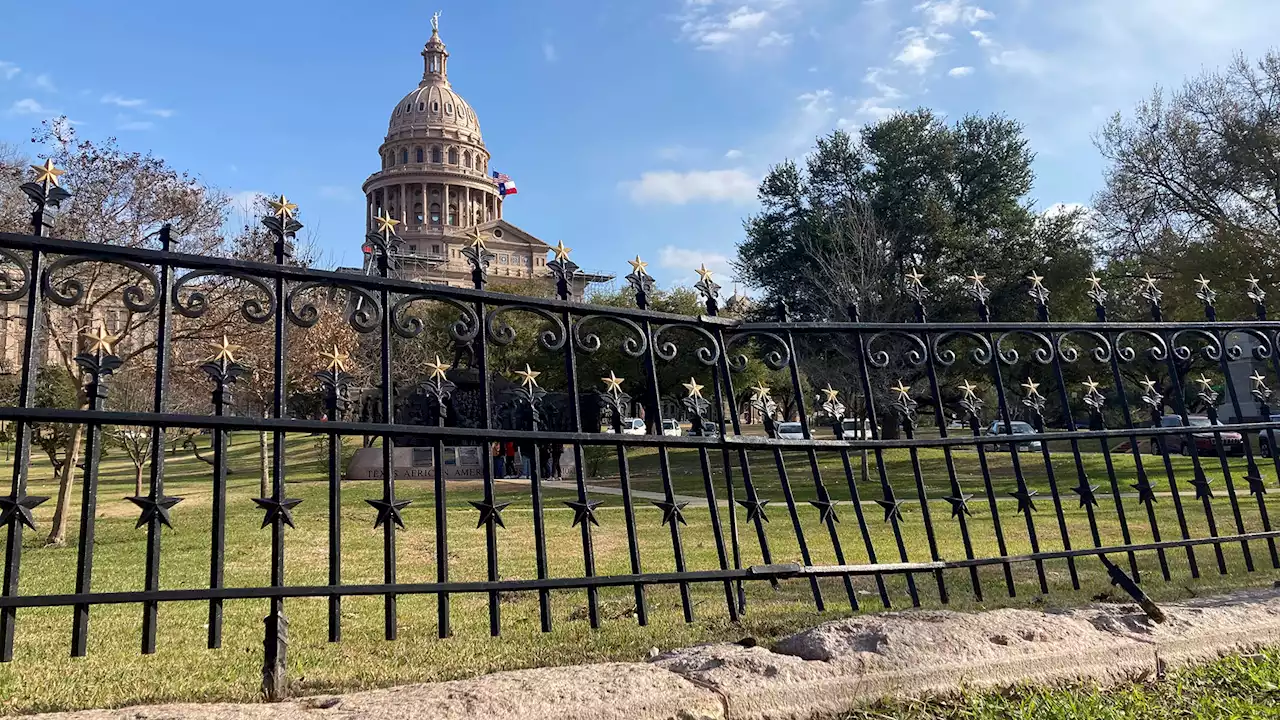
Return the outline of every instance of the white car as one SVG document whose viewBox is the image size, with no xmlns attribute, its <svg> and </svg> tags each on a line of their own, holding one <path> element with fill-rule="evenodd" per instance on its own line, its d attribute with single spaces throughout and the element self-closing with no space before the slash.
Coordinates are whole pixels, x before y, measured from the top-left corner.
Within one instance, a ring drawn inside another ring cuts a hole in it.
<svg viewBox="0 0 1280 720">
<path fill-rule="evenodd" d="M 662 435 L 667 436 L 679 437 L 683 434 L 679 422 L 673 419 L 664 419 L 662 422 Z"/>
<path fill-rule="evenodd" d="M 853 418 L 847 418 L 842 421 L 843 438 L 849 440 L 866 439 L 870 437 L 863 421 Z"/>
<path fill-rule="evenodd" d="M 631 435 L 644 435 L 647 431 L 647 427 L 644 420 L 639 418 L 623 418 L 621 425 L 621 433 Z"/>
<path fill-rule="evenodd" d="M 777 434 L 780 439 L 804 439 L 803 429 L 801 423 L 797 422 L 782 422 L 777 425 Z"/>
</svg>

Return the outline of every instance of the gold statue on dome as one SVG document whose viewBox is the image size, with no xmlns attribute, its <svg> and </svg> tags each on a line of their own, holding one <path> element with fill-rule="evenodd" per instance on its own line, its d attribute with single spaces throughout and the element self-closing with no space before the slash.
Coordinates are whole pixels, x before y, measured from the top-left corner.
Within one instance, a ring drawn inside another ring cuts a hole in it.
<svg viewBox="0 0 1280 720">
<path fill-rule="evenodd" d="M 441 11 L 436 11 L 431 18 L 431 22 L 433 34 L 438 32 L 439 19 L 441 15 Z"/>
</svg>

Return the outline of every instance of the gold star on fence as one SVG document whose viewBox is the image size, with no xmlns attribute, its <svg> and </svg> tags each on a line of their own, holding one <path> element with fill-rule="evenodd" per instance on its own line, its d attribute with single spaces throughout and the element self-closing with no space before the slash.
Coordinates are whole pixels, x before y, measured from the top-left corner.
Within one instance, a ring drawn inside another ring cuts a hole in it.
<svg viewBox="0 0 1280 720">
<path fill-rule="evenodd" d="M 346 362 L 349 358 L 348 354 L 340 350 L 335 344 L 331 351 L 322 352 L 321 356 L 329 361 L 326 368 L 331 371 L 342 372 L 346 372 L 348 368 Z"/>
<path fill-rule="evenodd" d="M 899 395 L 899 399 L 905 402 L 906 401 L 910 400 L 910 387 L 908 386 L 900 379 L 898 385 L 891 387 L 891 390 Z"/>
<path fill-rule="evenodd" d="M 1261 375 L 1261 373 L 1255 370 L 1255 373 L 1248 377 L 1253 383 L 1256 387 L 1265 387 L 1265 377 Z"/>
<path fill-rule="evenodd" d="M 1091 284 L 1091 290 L 1101 290 L 1101 278 L 1097 277 L 1096 272 L 1091 272 L 1089 276 L 1085 279 Z"/>
<path fill-rule="evenodd" d="M 486 240 L 476 227 L 469 236 L 471 241 L 469 247 L 483 251 L 487 250 Z"/>
<path fill-rule="evenodd" d="M 962 390 L 964 399 L 976 398 L 976 392 L 977 386 L 966 379 L 962 384 L 957 387 Z"/>
<path fill-rule="evenodd" d="M 230 343 L 228 337 L 224 334 L 221 343 L 217 342 L 211 343 L 216 353 L 207 360 L 211 362 L 223 362 L 232 363 L 236 362 L 235 352 L 239 351 L 242 347 Z"/>
<path fill-rule="evenodd" d="M 103 325 L 99 325 L 95 331 L 86 330 L 81 333 L 90 340 L 90 346 L 88 352 L 92 353 L 109 354 L 113 354 L 114 346 L 119 338 L 108 333 Z"/>
<path fill-rule="evenodd" d="M 35 172 L 35 182 L 38 183 L 48 182 L 51 186 L 60 186 L 59 176 L 65 174 L 65 171 L 55 167 L 53 163 L 52 159 L 47 159 L 44 165 L 32 165 L 31 167 Z"/>
<path fill-rule="evenodd" d="M 565 262 L 569 261 L 569 255 L 572 251 L 572 249 L 564 245 L 562 241 L 557 241 L 557 245 L 553 248 L 554 258 L 556 261 Z"/>
<path fill-rule="evenodd" d="M 1025 278 L 1030 281 L 1033 289 L 1043 287 L 1042 282 L 1045 278 L 1034 271 Z"/>
<path fill-rule="evenodd" d="M 396 226 L 401 222 L 388 215 L 384 211 L 374 218 L 377 225 L 377 231 L 386 234 L 394 234 Z"/>
<path fill-rule="evenodd" d="M 702 283 L 707 283 L 711 281 L 713 272 L 705 267 L 705 262 L 698 268 L 694 270 L 698 275 Z"/>
<path fill-rule="evenodd" d="M 1251 274 L 1244 280 L 1252 286 L 1256 286 L 1260 283 L 1260 279 L 1255 277 Z"/>
<path fill-rule="evenodd" d="M 1201 386 L 1202 391 L 1210 391 L 1212 386 L 1212 380 L 1208 378 L 1202 373 L 1199 378 L 1195 378 L 1194 382 Z"/>
<path fill-rule="evenodd" d="M 919 272 L 918 268 L 913 267 L 911 272 L 906 273 L 905 277 L 909 280 L 912 285 L 922 288 L 924 287 L 923 280 L 925 276 L 923 273 Z"/>
<path fill-rule="evenodd" d="M 835 403 L 840 392 L 837 390 L 832 388 L 829 383 L 819 391 L 825 396 L 825 402 L 830 403 Z"/>
<path fill-rule="evenodd" d="M 634 274 L 639 275 L 647 275 L 647 267 L 648 263 L 644 261 L 637 255 L 635 259 L 626 261 L 632 268 Z"/>
<path fill-rule="evenodd" d="M 1039 395 L 1038 389 L 1039 383 L 1035 382 L 1030 377 L 1025 382 L 1021 384 L 1021 387 L 1026 390 L 1028 395 Z"/>
<path fill-rule="evenodd" d="M 967 279 L 969 279 L 975 287 L 982 285 L 985 278 L 985 274 L 980 274 L 974 269 L 971 275 L 967 276 Z"/>
<path fill-rule="evenodd" d="M 1153 290 L 1157 289 L 1156 286 L 1157 280 L 1147 273 L 1139 280 L 1145 288 Z"/>
<path fill-rule="evenodd" d="M 429 379 L 433 379 L 446 380 L 446 371 L 450 369 L 451 365 L 443 362 L 437 354 L 433 363 L 426 363 L 426 368 L 430 371 L 429 375 Z"/>
<path fill-rule="evenodd" d="M 771 388 L 765 385 L 762 382 L 757 385 L 750 388 L 752 392 L 752 398 L 758 400 L 767 399 L 769 396 Z"/>
<path fill-rule="evenodd" d="M 1198 286 L 1199 284 L 1201 290 L 1209 290 L 1210 280 L 1204 277 L 1202 273 L 1198 277 L 1193 280 Z"/>
<path fill-rule="evenodd" d="M 1144 379 L 1139 383 L 1143 388 L 1145 393 L 1151 394 L 1155 394 L 1157 390 L 1157 382 L 1144 375 Z"/>
<path fill-rule="evenodd" d="M 276 200 L 272 200 L 268 202 L 274 213 L 277 217 L 283 220 L 292 218 L 295 212 L 298 208 L 297 204 L 290 202 L 283 194 Z"/>
<path fill-rule="evenodd" d="M 537 387 L 536 378 L 542 373 L 539 371 L 533 371 L 530 365 L 526 364 L 525 370 L 518 370 L 514 373 L 520 377 L 520 386 L 528 388 L 533 388 Z"/>
<path fill-rule="evenodd" d="M 1097 393 L 1101 384 L 1093 380 L 1091 376 L 1086 379 L 1086 381 L 1081 384 L 1087 388 L 1087 393 Z"/>
<path fill-rule="evenodd" d="M 600 378 L 605 385 L 606 391 L 621 394 L 621 385 L 624 380 L 624 378 L 617 377 L 611 369 L 609 376 Z"/>
<path fill-rule="evenodd" d="M 682 386 L 686 389 L 688 398 L 702 398 L 701 391 L 704 386 L 697 383 L 695 378 L 691 377 L 689 383 L 683 383 Z"/>
</svg>

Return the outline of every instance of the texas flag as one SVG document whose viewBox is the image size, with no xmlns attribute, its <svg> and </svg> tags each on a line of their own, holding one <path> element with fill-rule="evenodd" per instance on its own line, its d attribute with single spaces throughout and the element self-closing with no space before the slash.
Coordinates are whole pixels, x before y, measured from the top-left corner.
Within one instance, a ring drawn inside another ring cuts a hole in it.
<svg viewBox="0 0 1280 720">
<path fill-rule="evenodd" d="M 508 175 L 494 171 L 492 175 L 495 182 L 498 186 L 498 190 L 501 196 L 505 198 L 507 196 L 517 194 L 517 189 L 515 184 Z"/>
</svg>

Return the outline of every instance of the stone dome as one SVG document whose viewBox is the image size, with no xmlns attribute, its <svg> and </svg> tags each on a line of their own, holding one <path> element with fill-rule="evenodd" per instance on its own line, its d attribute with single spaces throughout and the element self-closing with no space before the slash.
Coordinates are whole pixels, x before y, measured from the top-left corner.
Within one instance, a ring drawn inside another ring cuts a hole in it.
<svg viewBox="0 0 1280 720">
<path fill-rule="evenodd" d="M 436 128 L 455 131 L 461 136 L 469 136 L 474 143 L 481 143 L 481 134 L 478 120 L 472 107 L 452 89 L 447 76 L 448 52 L 437 31 L 434 27 L 433 32 L 422 53 L 424 60 L 424 74 L 418 88 L 405 95 L 393 110 L 389 125 L 389 135 L 416 129 Z"/>
</svg>

